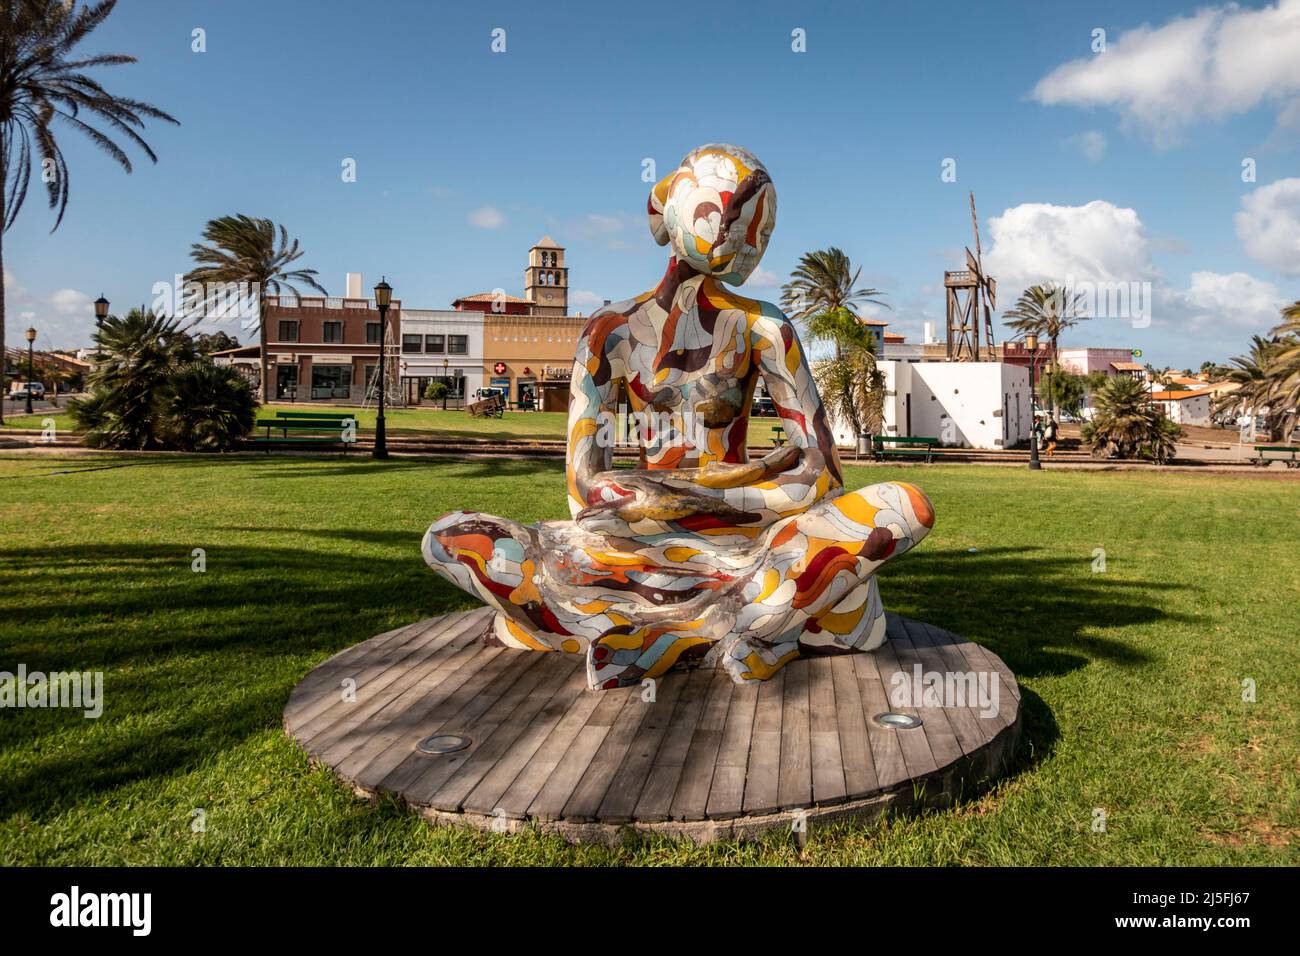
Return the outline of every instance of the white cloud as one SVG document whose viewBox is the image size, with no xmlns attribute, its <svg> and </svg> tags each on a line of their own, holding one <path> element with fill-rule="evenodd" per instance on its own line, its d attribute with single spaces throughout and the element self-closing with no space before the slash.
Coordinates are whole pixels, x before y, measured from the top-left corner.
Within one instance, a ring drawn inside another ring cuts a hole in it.
<svg viewBox="0 0 1300 956">
<path fill-rule="evenodd" d="M 776 288 L 782 284 L 780 277 L 775 273 L 760 266 L 752 272 L 743 285 L 752 288 Z"/>
<path fill-rule="evenodd" d="M 1288 302 L 1273 283 L 1258 279 L 1242 272 L 1223 274 L 1206 271 L 1192 272 L 1190 287 L 1181 297 L 1188 321 L 1197 326 L 1212 324 L 1217 326 L 1228 325 L 1248 330 L 1261 332 L 1277 324 L 1281 308 Z"/>
<path fill-rule="evenodd" d="M 604 304 L 605 298 L 594 291 L 574 289 L 570 290 L 568 302 L 572 306 L 581 306 L 591 308 L 598 307 Z"/>
<path fill-rule="evenodd" d="M 467 217 L 469 224 L 477 228 L 486 229 L 497 229 L 503 227 L 505 220 L 504 215 L 496 208 L 488 206 L 479 208 L 470 212 Z"/>
<path fill-rule="evenodd" d="M 1142 222 L 1135 210 L 1117 206 L 1101 199 L 1077 207 L 1026 202 L 990 219 L 988 226 L 993 245 L 984 257 L 984 269 L 999 280 L 999 305 L 1006 309 L 1014 298 L 1005 294 L 1037 283 L 1098 282 L 1138 282 L 1155 280 L 1158 274 L 1150 259 L 1150 245 Z"/>
<path fill-rule="evenodd" d="M 1107 146 L 1107 140 L 1103 132 L 1095 130 L 1088 130 L 1063 139 L 1063 143 L 1066 147 L 1079 151 L 1090 163 L 1099 163 L 1104 156 Z"/>
<path fill-rule="evenodd" d="M 1121 34 L 1105 51 L 1061 65 L 1040 80 L 1031 95 L 1045 105 L 1105 106 L 1117 111 L 1126 122 L 1145 130 L 1160 147 L 1176 144 L 1184 127 L 1203 119 L 1220 119 L 1245 112 L 1265 103 L 1287 111 L 1300 91 L 1300 0 L 1280 0 L 1274 6 L 1246 10 L 1234 4 L 1205 8 L 1157 27 L 1145 25 Z"/>
<path fill-rule="evenodd" d="M 1246 251 L 1252 258 L 1287 275 L 1300 275 L 1300 178 L 1288 178 L 1260 187 L 1242 198 L 1242 209 L 1235 217 L 1236 232 Z"/>
<path fill-rule="evenodd" d="M 610 233 L 622 231 L 624 224 L 620 217 L 593 213 L 586 216 L 587 224 L 597 233 Z"/>
<path fill-rule="evenodd" d="M 56 291 L 50 298 L 50 303 L 59 315 L 66 316 L 84 317 L 93 314 L 92 299 L 85 293 L 70 288 Z"/>
</svg>

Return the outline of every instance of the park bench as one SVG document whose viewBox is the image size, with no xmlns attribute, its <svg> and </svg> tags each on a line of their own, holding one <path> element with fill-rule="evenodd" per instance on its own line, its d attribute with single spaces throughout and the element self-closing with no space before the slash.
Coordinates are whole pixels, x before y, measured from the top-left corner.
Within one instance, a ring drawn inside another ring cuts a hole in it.
<svg viewBox="0 0 1300 956">
<path fill-rule="evenodd" d="M 928 463 L 933 462 L 933 449 L 939 445 L 938 438 L 918 436 L 878 436 L 873 437 L 873 455 L 878 460 L 889 457 L 910 458 L 922 458 Z"/>
<path fill-rule="evenodd" d="M 257 427 L 266 427 L 266 435 L 249 439 L 255 444 L 266 446 L 268 453 L 272 445 L 332 445 L 343 444 L 345 454 L 355 439 L 355 415 L 351 413 L 333 413 L 279 412 L 275 418 L 259 419 L 256 423 Z M 346 440 L 343 436 L 351 423 L 353 441 Z M 273 435 L 272 431 L 279 431 L 280 435 Z"/>
<path fill-rule="evenodd" d="M 1296 456 L 1300 450 L 1300 446 L 1285 446 L 1257 445 L 1253 447 L 1257 457 L 1251 459 L 1253 465 L 1266 467 L 1272 461 L 1282 461 L 1287 468 L 1300 467 L 1300 460 Z M 1281 455 L 1290 457 L 1268 457 L 1270 453 Z"/>
<path fill-rule="evenodd" d="M 784 431 L 782 422 L 778 422 L 775 426 L 772 435 L 772 440 L 774 447 L 781 447 L 787 442 L 787 437 Z"/>
</svg>

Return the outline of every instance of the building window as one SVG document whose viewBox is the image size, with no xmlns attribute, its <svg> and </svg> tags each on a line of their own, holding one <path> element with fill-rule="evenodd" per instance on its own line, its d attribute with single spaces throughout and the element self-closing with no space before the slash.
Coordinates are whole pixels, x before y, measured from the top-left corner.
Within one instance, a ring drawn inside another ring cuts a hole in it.
<svg viewBox="0 0 1300 956">
<path fill-rule="evenodd" d="M 322 399 L 345 398 L 350 397 L 352 371 L 351 365 L 313 365 L 312 374 L 311 399 Z"/>
<path fill-rule="evenodd" d="M 445 352 L 445 336 L 441 334 L 431 335 L 425 336 L 425 349 L 427 353 L 437 354 L 441 354 Z"/>
<path fill-rule="evenodd" d="M 448 352 L 452 354 L 462 355 L 467 354 L 468 341 L 468 337 L 464 335 L 449 335 Z"/>
<path fill-rule="evenodd" d="M 287 342 L 299 342 L 299 337 L 298 329 L 299 325 L 297 321 L 280 321 L 278 331 L 278 341 Z"/>
<path fill-rule="evenodd" d="M 380 341 L 380 323 L 376 322 L 366 322 L 366 344 L 378 344 Z"/>
<path fill-rule="evenodd" d="M 402 352 L 419 353 L 422 351 L 422 337 L 417 334 L 404 334 L 402 337 Z"/>
<path fill-rule="evenodd" d="M 343 343 L 343 323 L 338 321 L 327 321 L 323 323 L 323 337 L 322 341 L 325 343 Z"/>
</svg>

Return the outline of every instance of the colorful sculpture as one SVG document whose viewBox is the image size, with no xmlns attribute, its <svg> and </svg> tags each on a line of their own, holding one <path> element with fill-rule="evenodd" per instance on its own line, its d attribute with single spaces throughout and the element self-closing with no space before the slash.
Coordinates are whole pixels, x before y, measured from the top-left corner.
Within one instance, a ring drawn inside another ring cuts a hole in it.
<svg viewBox="0 0 1300 956">
<path fill-rule="evenodd" d="M 423 555 L 434 570 L 496 609 L 493 635 L 501 644 L 521 649 L 585 653 L 590 688 L 608 688 L 638 683 L 689 659 L 725 667 L 735 682 L 764 680 L 797 655 L 871 650 L 883 643 L 886 626 L 874 571 L 918 543 L 934 524 L 931 503 L 916 486 L 894 481 L 847 493 L 827 419 L 796 331 L 776 306 L 739 295 L 722 284 L 741 285 L 759 264 L 775 224 L 776 196 L 769 174 L 749 152 L 726 144 L 696 148 L 649 194 L 649 224 L 657 243 L 673 246 L 667 272 L 653 290 L 593 313 L 577 346 L 569 409 L 567 473 L 571 520 L 525 525 L 481 513 L 453 512 L 434 522 L 423 539 Z M 748 411 L 760 375 L 776 406 L 789 442 L 756 462 L 747 458 Z M 639 468 L 612 470 L 612 454 L 627 417 L 636 427 L 642 448 Z"/>
</svg>

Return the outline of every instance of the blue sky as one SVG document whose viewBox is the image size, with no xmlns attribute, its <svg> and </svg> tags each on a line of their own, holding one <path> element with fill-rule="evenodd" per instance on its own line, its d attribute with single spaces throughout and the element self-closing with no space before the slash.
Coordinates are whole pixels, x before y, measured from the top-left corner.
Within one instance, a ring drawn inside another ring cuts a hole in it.
<svg viewBox="0 0 1300 956">
<path fill-rule="evenodd" d="M 1142 348 L 1143 360 L 1180 367 L 1240 353 L 1300 288 L 1300 0 L 1223 10 L 1176 3 L 746 4 L 481 3 L 200 0 L 124 0 L 85 49 L 131 53 L 141 62 L 96 73 L 111 90 L 155 103 L 182 120 L 179 129 L 155 124 L 146 132 L 160 163 L 140 159 L 130 177 L 71 130 L 60 135 L 72 173 L 70 209 L 59 231 L 35 190 L 4 243 L 10 345 L 33 323 L 47 347 L 89 344 L 91 299 L 103 292 L 117 308 L 150 301 L 152 285 L 188 268 L 188 250 L 209 218 L 235 212 L 271 217 L 300 239 L 330 293 L 341 293 L 345 271 L 363 271 L 368 286 L 384 273 L 408 307 L 445 308 L 456 295 L 498 287 L 519 294 L 526 249 L 546 232 L 566 247 L 576 311 L 652 287 L 665 259 L 644 225 L 643 159 L 652 158 L 662 176 L 694 145 L 731 141 L 757 154 L 773 175 L 779 198 L 778 225 L 766 258 L 745 291 L 772 299 L 802 251 L 838 244 L 894 307 L 883 316 L 911 338 L 943 314 L 942 274 L 971 242 L 967 192 L 979 203 L 986 264 L 1001 282 L 1001 307 L 1027 282 L 1074 278 L 1152 283 L 1156 300 L 1149 328 L 1118 318 L 1096 318 L 1070 336 L 1072 343 Z M 505 29 L 506 52 L 490 51 L 493 28 Z M 791 50 L 794 29 L 806 30 L 806 53 Z M 940 180 L 946 158 L 956 160 L 956 183 Z M 343 182 L 341 163 L 356 160 L 357 182 Z M 206 53 L 190 50 L 196 27 L 206 32 Z M 1256 182 L 1241 181 L 1244 158 L 1255 160 Z M 1095 29 L 1106 30 L 1107 50 L 1093 53 Z M 1260 36 L 1282 46 L 1261 51 Z"/>
</svg>

